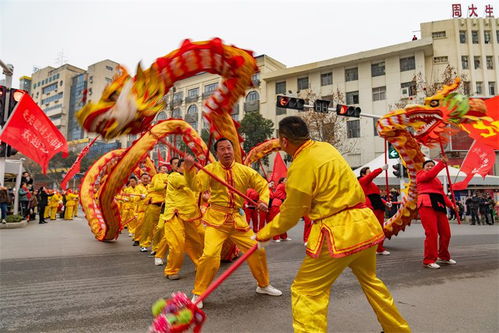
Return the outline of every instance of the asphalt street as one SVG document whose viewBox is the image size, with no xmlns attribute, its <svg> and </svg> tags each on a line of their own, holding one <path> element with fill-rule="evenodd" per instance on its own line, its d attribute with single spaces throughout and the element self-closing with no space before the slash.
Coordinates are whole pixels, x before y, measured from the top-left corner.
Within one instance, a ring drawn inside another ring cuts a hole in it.
<svg viewBox="0 0 499 333">
<path fill-rule="evenodd" d="M 190 294 L 193 284 L 194 266 L 187 257 L 179 281 L 169 281 L 163 277 L 163 267 L 153 266 L 153 260 L 133 247 L 125 232 L 116 241 L 104 243 L 95 240 L 85 220 L 78 218 L 73 221 L 52 221 L 45 225 L 31 223 L 25 228 L 0 230 L 0 332 L 146 332 L 152 318 L 150 308 L 156 299 L 180 291 Z M 410 324 L 414 332 L 499 332 L 499 229 L 498 225 L 488 226 L 452 225 L 451 255 L 459 264 L 436 270 L 425 269 L 421 264 L 424 233 L 420 224 L 415 223 L 404 232 L 385 243 L 393 255 L 378 258 L 378 274 L 391 290 L 398 308 Z M 207 299 L 204 309 L 208 316 L 203 332 L 292 332 L 289 287 L 304 256 L 304 247 L 301 241 L 302 226 L 298 225 L 290 233 L 291 241 L 270 244 L 267 249 L 272 285 L 283 290 L 281 298 L 255 294 L 255 282 L 245 264 Z M 346 270 L 333 286 L 329 311 L 329 332 L 381 332 L 380 327 L 354 276 Z M 226 269 L 229 264 L 223 264 L 221 270 Z"/>
</svg>

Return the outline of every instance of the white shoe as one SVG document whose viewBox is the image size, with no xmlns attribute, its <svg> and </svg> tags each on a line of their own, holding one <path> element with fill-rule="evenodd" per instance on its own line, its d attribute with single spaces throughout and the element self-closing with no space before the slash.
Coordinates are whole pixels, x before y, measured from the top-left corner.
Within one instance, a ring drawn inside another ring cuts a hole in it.
<svg viewBox="0 0 499 333">
<path fill-rule="evenodd" d="M 376 252 L 377 255 L 390 255 L 390 252 L 386 250 L 385 250 L 381 252 Z"/>
<path fill-rule="evenodd" d="M 195 303 L 200 296 L 198 295 L 193 295 L 192 300 L 191 298 L 192 303 Z M 200 309 L 204 308 L 203 307 L 203 303 L 202 301 L 198 303 L 197 302 L 197 307 Z"/>
<path fill-rule="evenodd" d="M 128 237 L 133 237 L 134 236 L 131 232 L 130 234 L 129 232 Z"/>
<path fill-rule="evenodd" d="M 154 263 L 155 266 L 161 266 L 163 265 L 163 261 L 162 258 L 155 258 Z"/>
<path fill-rule="evenodd" d="M 438 264 L 453 265 L 457 264 L 457 262 L 456 261 L 452 259 L 446 260 L 438 259 L 437 262 Z"/>
<path fill-rule="evenodd" d="M 440 267 L 441 266 L 435 263 L 429 263 L 431 264 L 426 264 L 425 266 L 426 268 L 435 269 L 439 269 Z"/>
<path fill-rule="evenodd" d="M 258 287 L 256 288 L 256 292 L 262 294 L 266 294 L 272 296 L 281 296 L 282 294 L 282 292 L 269 284 L 268 286 L 261 288 L 263 287 Z"/>
<path fill-rule="evenodd" d="M 140 247 L 139 251 L 142 252 L 148 252 L 148 249 L 145 247 Z"/>
<path fill-rule="evenodd" d="M 274 242 L 278 243 L 282 241 L 279 239 L 275 240 Z"/>
<path fill-rule="evenodd" d="M 292 239 L 288 237 L 284 240 L 287 241 L 291 241 Z"/>
</svg>

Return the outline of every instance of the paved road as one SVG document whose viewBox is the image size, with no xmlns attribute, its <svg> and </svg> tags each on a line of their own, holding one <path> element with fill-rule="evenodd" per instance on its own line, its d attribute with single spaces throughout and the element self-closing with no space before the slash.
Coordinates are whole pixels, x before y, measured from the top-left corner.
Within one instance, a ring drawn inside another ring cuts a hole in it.
<svg viewBox="0 0 499 333">
<path fill-rule="evenodd" d="M 117 242 L 103 243 L 94 240 L 83 218 L 71 222 L 57 221 L 45 225 L 31 224 L 21 229 L 0 230 L 0 332 L 145 332 L 151 321 L 150 306 L 157 298 L 166 296 L 175 291 L 191 292 L 195 270 L 187 258 L 180 281 L 169 281 L 162 277 L 162 268 L 153 265 L 153 259 L 133 248 L 130 240 L 124 233 Z M 414 332 L 499 332 L 499 226 L 452 225 L 451 252 L 459 265 L 435 270 L 424 269 L 421 264 L 423 232 L 420 224 L 415 224 L 386 244 L 392 252 L 391 256 L 378 258 L 378 273 L 393 293 L 399 309 L 410 323 Z M 203 332 L 292 332 L 289 287 L 304 255 L 304 248 L 300 240 L 301 226 L 291 230 L 292 241 L 272 244 L 267 248 L 272 284 L 285 292 L 281 298 L 258 295 L 254 292 L 255 284 L 246 266 L 242 267 L 204 302 L 208 318 Z M 346 271 L 337 281 L 333 289 L 329 311 L 329 332 L 380 332 L 380 327 L 353 275 Z"/>
</svg>

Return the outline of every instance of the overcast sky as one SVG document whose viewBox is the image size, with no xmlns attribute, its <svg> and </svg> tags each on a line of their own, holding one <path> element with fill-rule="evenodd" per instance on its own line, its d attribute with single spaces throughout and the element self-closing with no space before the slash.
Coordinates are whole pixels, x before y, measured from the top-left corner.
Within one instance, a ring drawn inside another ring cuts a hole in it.
<svg viewBox="0 0 499 333">
<path fill-rule="evenodd" d="M 86 69 L 91 64 L 107 58 L 123 64 L 134 72 L 136 64 L 141 60 L 146 68 L 157 58 L 179 47 L 182 40 L 188 38 L 196 41 L 219 37 L 229 44 L 252 50 L 257 54 L 266 54 L 289 66 L 293 66 L 380 47 L 410 41 L 414 33 L 419 37 L 420 23 L 452 18 L 451 3 L 461 3 L 465 17 L 469 6 L 475 4 L 479 17 L 485 17 L 485 6 L 490 3 L 494 8 L 495 17 L 499 16 L 499 3 L 495 1 L 447 0 L 435 1 L 386 1 L 308 0 L 296 1 L 262 0 L 200 1 L 172 0 L 154 1 L 46 1 L 0 0 L 0 60 L 14 65 L 13 87 L 18 87 L 20 75 L 31 75 L 34 67 L 59 66 L 58 58 L 62 52 L 67 63 Z"/>
</svg>

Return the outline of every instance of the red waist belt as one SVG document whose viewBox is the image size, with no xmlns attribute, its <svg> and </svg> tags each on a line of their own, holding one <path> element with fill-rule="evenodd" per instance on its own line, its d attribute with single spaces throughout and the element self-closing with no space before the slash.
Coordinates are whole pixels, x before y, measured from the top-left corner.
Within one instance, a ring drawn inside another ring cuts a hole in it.
<svg viewBox="0 0 499 333">
<path fill-rule="evenodd" d="M 351 207 L 347 207 L 328 216 L 323 217 L 312 221 L 314 223 L 321 220 L 331 217 L 339 213 L 349 210 L 355 209 L 368 208 L 368 207 L 365 202 L 363 202 Z"/>
</svg>

